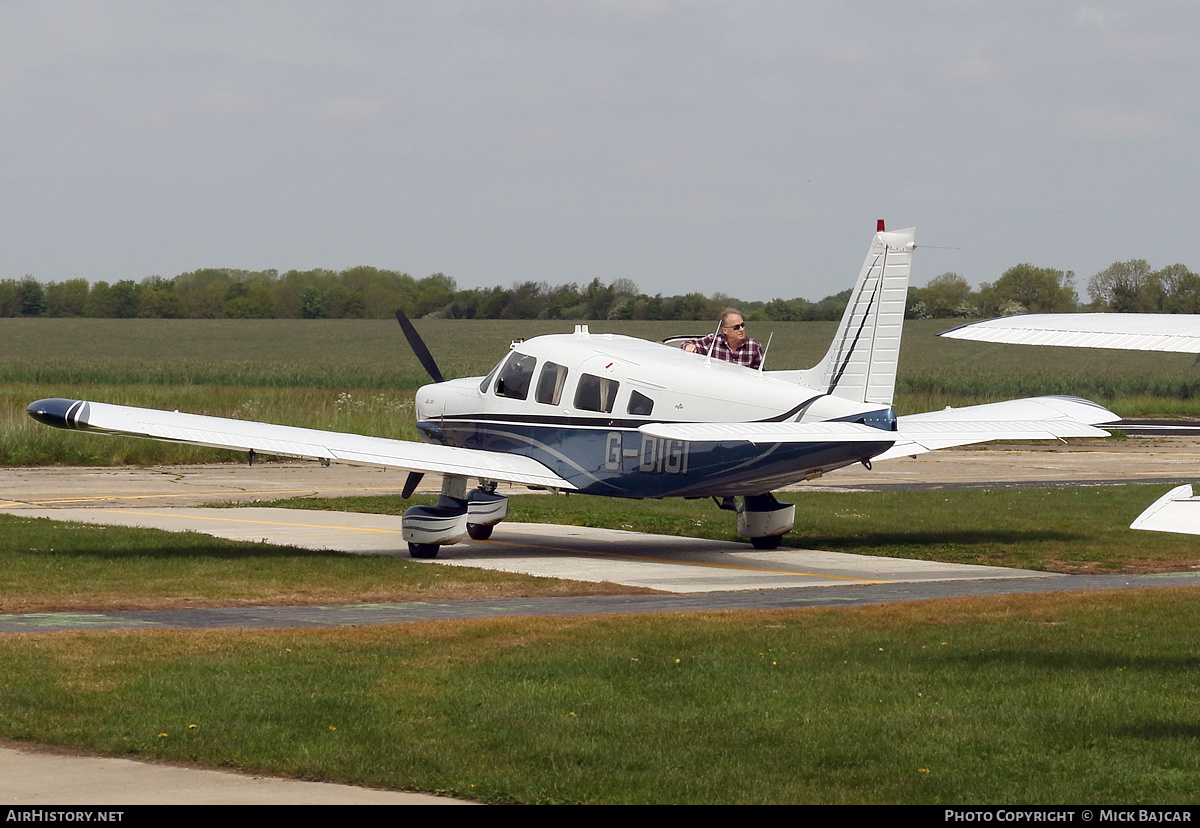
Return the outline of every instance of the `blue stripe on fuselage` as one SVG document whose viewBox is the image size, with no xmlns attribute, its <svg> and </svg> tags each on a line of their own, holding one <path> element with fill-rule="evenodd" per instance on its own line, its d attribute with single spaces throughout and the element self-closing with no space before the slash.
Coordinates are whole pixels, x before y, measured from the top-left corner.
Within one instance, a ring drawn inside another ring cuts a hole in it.
<svg viewBox="0 0 1200 828">
<path fill-rule="evenodd" d="M 865 443 L 780 443 L 755 445 L 745 442 L 691 442 L 654 438 L 634 429 L 554 426 L 513 422 L 446 420 L 439 422 L 418 422 L 417 427 L 428 441 L 448 445 L 528 456 L 542 463 L 578 488 L 580 493 L 635 498 L 740 494 L 760 494 L 818 471 L 828 471 L 877 455 L 891 446 L 894 440 Z"/>
</svg>

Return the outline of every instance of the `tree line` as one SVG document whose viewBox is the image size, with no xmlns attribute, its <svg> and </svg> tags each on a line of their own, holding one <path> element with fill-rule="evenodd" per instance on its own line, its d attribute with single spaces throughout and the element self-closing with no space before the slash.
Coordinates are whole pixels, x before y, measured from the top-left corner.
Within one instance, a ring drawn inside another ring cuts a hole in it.
<svg viewBox="0 0 1200 828">
<path fill-rule="evenodd" d="M 725 294 L 646 295 L 629 279 L 552 286 L 545 282 L 521 282 L 509 287 L 459 289 L 454 279 L 440 273 L 419 279 L 404 273 L 363 266 L 345 270 L 255 271 L 210 268 L 187 272 L 170 279 L 154 276 L 139 281 L 93 282 L 81 278 L 43 284 L 32 277 L 0 280 L 0 317 L 193 318 L 389 318 L 398 307 L 410 316 L 462 319 L 663 320 L 713 320 L 728 306 L 738 307 L 751 321 L 804 321 L 840 319 L 851 290 L 812 302 L 802 298 L 742 301 Z M 1200 276 L 1179 263 L 1154 271 L 1144 259 L 1114 263 L 1088 280 L 1089 304 L 1080 303 L 1073 272 L 1020 264 L 976 290 L 960 275 L 949 271 L 933 278 L 922 287 L 909 287 L 906 309 L 907 318 L 978 318 L 1029 312 L 1086 311 L 1200 313 Z"/>
<path fill-rule="evenodd" d="M 576 283 L 552 286 L 545 282 L 521 282 L 509 287 L 460 289 L 453 278 L 440 273 L 418 279 L 402 272 L 357 266 L 343 271 L 317 270 L 285 272 L 203 268 L 168 279 L 156 276 L 137 281 L 89 282 L 83 278 L 43 284 L 30 276 L 0 281 L 0 317 L 193 318 L 390 318 L 398 307 L 413 318 L 615 320 L 713 320 L 728 306 L 740 306 L 751 318 L 837 319 L 844 308 L 849 291 L 813 303 L 802 299 L 744 302 L 724 294 L 646 295 L 630 279 L 618 279 L 607 285 L 597 278 L 582 286 Z"/>
<path fill-rule="evenodd" d="M 1179 263 L 1155 270 L 1142 258 L 1112 264 L 1090 278 L 1087 288 L 1090 303 L 1082 303 L 1076 291 L 1074 272 L 1038 267 L 1027 263 L 1013 266 L 993 283 L 983 283 L 978 290 L 972 290 L 968 282 L 957 273 L 944 273 L 931 279 L 924 287 L 909 289 L 906 314 L 910 318 L 977 318 L 1027 313 L 1055 313 L 1081 311 L 1108 312 L 1200 313 L 1200 276 Z"/>
</svg>

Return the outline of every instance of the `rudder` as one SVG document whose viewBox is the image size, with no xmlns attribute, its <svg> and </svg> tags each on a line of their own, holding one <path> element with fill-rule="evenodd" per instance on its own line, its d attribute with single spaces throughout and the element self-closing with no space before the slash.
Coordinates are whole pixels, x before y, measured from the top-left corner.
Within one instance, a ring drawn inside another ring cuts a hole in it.
<svg viewBox="0 0 1200 828">
<path fill-rule="evenodd" d="M 824 358 L 813 368 L 800 372 L 801 384 L 840 398 L 861 402 L 891 405 L 893 398 L 915 234 L 915 227 L 902 230 L 876 233 L 833 341 Z"/>
</svg>

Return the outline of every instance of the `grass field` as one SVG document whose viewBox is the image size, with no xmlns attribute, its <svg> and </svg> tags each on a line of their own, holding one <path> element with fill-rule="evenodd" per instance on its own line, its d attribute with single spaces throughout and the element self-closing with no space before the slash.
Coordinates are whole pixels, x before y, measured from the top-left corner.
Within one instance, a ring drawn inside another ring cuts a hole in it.
<svg viewBox="0 0 1200 828">
<path fill-rule="evenodd" d="M 119 754 L 398 789 L 418 789 L 498 803 L 912 803 L 970 805 L 1082 804 L 1196 804 L 1200 799 L 1196 671 L 1200 664 L 1197 591 L 1184 589 L 943 601 L 856 609 L 604 618 L 547 618 L 413 624 L 336 630 L 80 633 L 0 637 L 0 735 Z"/>
<path fill-rule="evenodd" d="M 356 320 L 135 320 L 3 319 L 0 330 L 0 463 L 11 465 L 54 463 L 92 464 L 200 462 L 230 457 L 224 452 L 121 438 L 86 438 L 45 428 L 26 417 L 25 406 L 35 399 L 56 396 L 170 409 L 414 440 L 411 405 L 414 392 L 427 379 L 394 323 Z M 942 340 L 934 336 L 946 323 L 929 320 L 907 323 L 895 404 L 901 413 L 1048 393 L 1077 394 L 1104 403 L 1123 416 L 1200 416 L 1200 373 L 1195 356 L 1035 348 Z M 571 323 L 544 321 L 470 321 L 420 320 L 418 326 L 447 377 L 482 375 L 503 355 L 512 339 L 571 330 Z M 756 323 L 752 334 L 763 340 L 774 332 L 768 359 L 769 368 L 807 368 L 823 355 L 835 328 L 834 323 Z M 657 339 L 706 326 L 644 322 L 592 322 L 592 329 Z"/>
</svg>

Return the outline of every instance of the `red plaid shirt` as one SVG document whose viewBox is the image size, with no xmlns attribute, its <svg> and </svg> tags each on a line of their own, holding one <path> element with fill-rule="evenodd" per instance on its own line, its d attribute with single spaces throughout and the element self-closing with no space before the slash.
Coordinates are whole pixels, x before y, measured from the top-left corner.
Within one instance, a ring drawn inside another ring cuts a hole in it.
<svg viewBox="0 0 1200 828">
<path fill-rule="evenodd" d="M 755 340 L 747 338 L 737 350 L 731 349 L 724 334 L 711 334 L 701 339 L 688 341 L 683 344 L 684 349 L 689 345 L 694 345 L 698 354 L 707 355 L 711 346 L 713 357 L 755 369 L 759 367 L 762 361 L 763 353 L 761 345 Z"/>
</svg>

